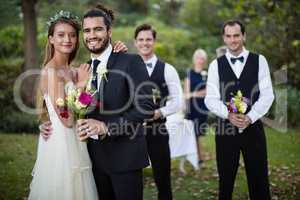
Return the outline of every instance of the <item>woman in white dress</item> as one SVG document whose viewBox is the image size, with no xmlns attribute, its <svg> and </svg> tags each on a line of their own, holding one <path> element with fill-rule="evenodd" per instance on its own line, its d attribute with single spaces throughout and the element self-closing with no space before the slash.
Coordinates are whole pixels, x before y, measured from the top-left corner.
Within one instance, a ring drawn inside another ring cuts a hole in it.
<svg viewBox="0 0 300 200">
<path fill-rule="evenodd" d="M 49 23 L 48 38 L 45 55 L 45 59 L 41 73 L 39 89 L 40 94 L 38 96 L 41 100 L 38 108 L 43 111 L 40 118 L 46 113 L 52 124 L 52 135 L 46 141 L 40 136 L 39 140 L 37 158 L 33 172 L 33 179 L 30 185 L 30 189 L 29 200 L 97 200 L 98 198 L 90 161 L 85 142 L 81 142 L 76 135 L 72 118 L 72 113 L 68 113 L 69 117 L 62 117 L 56 105 L 56 100 L 65 96 L 64 88 L 65 84 L 73 80 L 72 71 L 69 66 L 72 61 L 75 57 L 79 44 L 79 34 L 80 26 L 75 17 L 70 12 L 62 11 L 52 17 Z M 89 76 L 88 66 L 82 65 L 78 68 L 80 76 Z"/>
</svg>

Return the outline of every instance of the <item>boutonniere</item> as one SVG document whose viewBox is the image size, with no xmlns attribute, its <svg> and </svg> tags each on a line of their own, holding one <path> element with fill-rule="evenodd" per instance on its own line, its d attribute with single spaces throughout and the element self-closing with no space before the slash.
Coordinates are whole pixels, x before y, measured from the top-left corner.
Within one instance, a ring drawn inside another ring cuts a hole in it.
<svg viewBox="0 0 300 200">
<path fill-rule="evenodd" d="M 206 72 L 208 71 L 202 70 L 201 73 L 202 76 L 207 76 L 208 73 Z"/>
<path fill-rule="evenodd" d="M 206 72 L 208 71 L 202 70 L 200 74 L 201 74 L 203 82 L 204 81 L 206 81 L 208 73 Z"/>
<path fill-rule="evenodd" d="M 108 71 L 106 67 L 98 67 L 97 72 L 99 75 L 101 80 L 103 78 L 107 81 L 108 81 L 107 76 Z"/>
<path fill-rule="evenodd" d="M 157 99 L 158 101 L 161 97 L 160 91 L 157 89 L 152 89 L 152 93 L 153 103 L 156 104 L 157 104 Z"/>
</svg>

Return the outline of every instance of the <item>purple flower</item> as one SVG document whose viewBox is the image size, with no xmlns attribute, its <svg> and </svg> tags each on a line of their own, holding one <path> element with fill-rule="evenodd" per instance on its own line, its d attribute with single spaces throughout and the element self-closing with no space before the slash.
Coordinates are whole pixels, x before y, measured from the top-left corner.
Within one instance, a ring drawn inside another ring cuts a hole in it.
<svg viewBox="0 0 300 200">
<path fill-rule="evenodd" d="M 82 92 L 79 97 L 78 99 L 81 104 L 85 105 L 89 105 L 92 101 L 92 96 L 89 94 L 85 92 Z"/>
<path fill-rule="evenodd" d="M 237 108 L 233 100 L 232 102 L 231 100 L 230 105 L 231 109 L 233 113 L 236 113 L 237 112 Z"/>
<path fill-rule="evenodd" d="M 230 102 L 229 102 L 227 107 L 228 107 L 229 112 L 233 113 L 237 113 L 238 111 L 238 110 L 235 104 L 233 99 L 231 99 Z"/>
<path fill-rule="evenodd" d="M 233 113 L 237 113 L 238 111 L 237 107 L 234 105 L 233 109 Z"/>
<path fill-rule="evenodd" d="M 242 101 L 246 103 L 248 106 L 250 104 L 250 100 L 248 98 L 244 97 L 242 97 Z"/>
</svg>

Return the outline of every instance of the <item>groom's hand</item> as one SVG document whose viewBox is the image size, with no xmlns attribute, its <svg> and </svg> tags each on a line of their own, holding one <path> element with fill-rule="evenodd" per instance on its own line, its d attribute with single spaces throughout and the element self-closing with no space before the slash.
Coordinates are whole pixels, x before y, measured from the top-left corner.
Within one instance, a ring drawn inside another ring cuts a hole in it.
<svg viewBox="0 0 300 200">
<path fill-rule="evenodd" d="M 85 140 L 89 137 L 93 135 L 97 135 L 104 136 L 107 134 L 108 134 L 108 129 L 104 122 L 93 119 L 81 119 L 77 121 L 77 132 L 80 140 Z"/>
<path fill-rule="evenodd" d="M 42 123 L 39 127 L 40 132 L 41 136 L 45 139 L 43 140 L 47 140 L 50 136 L 52 133 L 52 128 L 51 124 L 52 125 L 50 121 L 49 121 Z"/>
</svg>

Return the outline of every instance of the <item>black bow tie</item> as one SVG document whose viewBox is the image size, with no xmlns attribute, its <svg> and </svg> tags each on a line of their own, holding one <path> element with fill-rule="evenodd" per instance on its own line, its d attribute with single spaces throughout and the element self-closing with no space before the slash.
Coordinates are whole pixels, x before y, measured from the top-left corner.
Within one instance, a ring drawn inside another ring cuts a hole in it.
<svg viewBox="0 0 300 200">
<path fill-rule="evenodd" d="M 152 63 L 146 63 L 146 66 L 150 68 L 152 68 Z"/>
<path fill-rule="evenodd" d="M 242 64 L 244 60 L 244 57 L 242 56 L 240 57 L 235 58 L 231 57 L 230 59 L 232 64 L 235 64 L 238 59 Z"/>
</svg>

